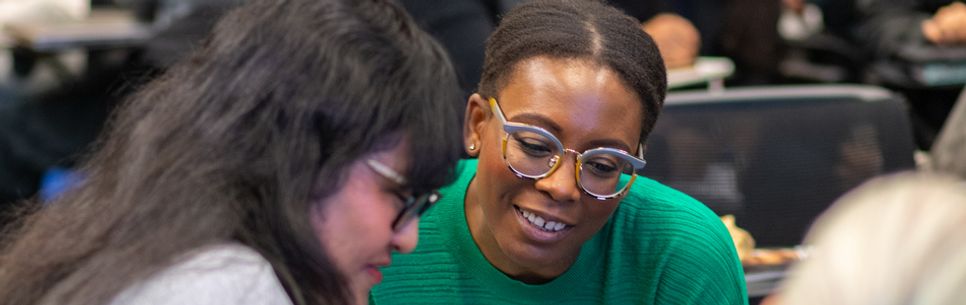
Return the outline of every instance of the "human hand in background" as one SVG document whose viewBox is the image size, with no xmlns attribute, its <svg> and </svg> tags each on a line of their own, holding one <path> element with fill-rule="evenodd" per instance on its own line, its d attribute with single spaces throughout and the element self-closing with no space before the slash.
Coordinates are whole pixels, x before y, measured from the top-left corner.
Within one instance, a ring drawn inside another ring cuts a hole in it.
<svg viewBox="0 0 966 305">
<path fill-rule="evenodd" d="M 680 16 L 673 14 L 659 14 L 642 24 L 642 29 L 650 35 L 654 40 L 661 54 L 667 69 L 677 68 L 692 65 L 698 54 L 700 46 L 700 36 L 695 26 L 688 20 Z"/>
<path fill-rule="evenodd" d="M 805 0 L 782 0 L 782 5 L 783 3 L 784 8 L 788 9 L 798 14 L 802 14 L 804 10 L 806 5 Z"/>
<path fill-rule="evenodd" d="M 921 26 L 921 30 L 925 38 L 932 43 L 945 45 L 966 43 L 966 4 L 957 1 L 943 7 L 934 14 L 932 18 L 924 21 Z"/>
</svg>

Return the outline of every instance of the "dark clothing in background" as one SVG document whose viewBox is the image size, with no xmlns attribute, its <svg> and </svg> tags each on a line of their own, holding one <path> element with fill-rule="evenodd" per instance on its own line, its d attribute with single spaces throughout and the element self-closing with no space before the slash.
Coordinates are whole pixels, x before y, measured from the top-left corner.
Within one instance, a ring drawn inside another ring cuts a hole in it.
<svg viewBox="0 0 966 305">
<path fill-rule="evenodd" d="M 713 43 L 704 43 L 716 41 L 719 36 L 722 27 L 724 2 L 717 0 L 646 0 L 642 1 L 628 0 L 613 0 L 608 2 L 625 12 L 625 13 L 643 23 L 661 13 L 671 13 L 679 15 L 690 21 L 699 32 L 702 43 L 699 54 L 708 55 L 720 54 Z"/>
<path fill-rule="evenodd" d="M 432 35 L 447 51 L 456 71 L 460 85 L 467 97 L 476 90 L 480 79 L 484 59 L 485 41 L 495 28 L 501 8 L 499 1 L 487 0 L 433 1 L 422 0 L 399 0 L 422 29 Z"/>
<path fill-rule="evenodd" d="M 151 23 L 153 28 L 160 29 L 145 45 L 140 48 L 144 51 L 143 60 L 148 64 L 159 67 L 167 67 L 197 48 L 199 43 L 206 37 L 221 16 L 229 10 L 247 2 L 246 0 L 116 0 L 134 11 L 141 21 Z"/>
<path fill-rule="evenodd" d="M 913 76 L 917 73 L 918 69 L 930 63 L 941 62 L 963 62 L 966 58 L 945 58 L 939 54 L 952 49 L 961 49 L 957 54 L 963 54 L 963 50 L 966 46 L 937 46 L 926 40 L 922 33 L 921 24 L 924 20 L 930 19 L 940 8 L 957 1 L 951 0 L 855 0 L 855 7 L 860 18 L 853 31 L 853 38 L 871 58 L 874 62 L 870 69 L 876 81 L 891 89 L 901 92 L 907 99 L 917 144 L 921 150 L 929 150 L 951 111 L 963 84 L 943 85 L 923 84 Z"/>
<path fill-rule="evenodd" d="M 611 0 L 607 2 L 613 6 L 622 10 L 628 15 L 637 19 L 642 22 L 644 22 L 661 13 L 676 13 L 672 5 L 673 0 Z M 686 16 L 682 15 L 684 17 L 690 19 Z"/>
<path fill-rule="evenodd" d="M 87 151 L 98 135 L 110 113 L 121 97 L 133 90 L 150 71 L 132 66 L 91 71 L 80 80 L 69 83 L 55 90 L 17 100 L 0 102 L 0 226 L 6 223 L 9 206 L 17 201 L 33 196 L 39 189 L 42 176 L 50 167 L 72 167 Z"/>
<path fill-rule="evenodd" d="M 773 83 L 778 79 L 778 65 L 783 55 L 783 43 L 777 31 L 777 25 L 780 13 L 781 1 L 773 0 L 729 0 L 725 11 L 724 24 L 719 40 L 713 43 L 720 44 L 721 54 L 731 58 L 735 63 L 736 70 L 734 76 L 728 83 L 740 85 L 759 85 Z"/>
<path fill-rule="evenodd" d="M 644 0 L 610 0 L 611 4 L 644 23 L 660 13 L 674 13 L 688 19 L 700 33 L 701 39 L 700 55 L 728 57 L 734 61 L 736 66 L 735 74 L 729 81 L 730 85 L 763 84 L 774 82 L 777 78 L 777 65 L 782 56 L 781 41 L 776 28 L 780 10 L 780 1 L 774 0 Z"/>
<path fill-rule="evenodd" d="M 847 39 L 851 39 L 853 28 L 859 17 L 856 8 L 856 0 L 811 0 L 821 9 L 825 29 L 837 37 Z"/>
<path fill-rule="evenodd" d="M 400 0 L 400 2 L 421 28 L 435 38 L 447 52 L 450 60 L 454 67 L 460 87 L 464 93 L 464 99 L 452 101 L 457 104 L 461 123 L 467 98 L 477 90 L 483 67 L 486 40 L 495 28 L 500 14 L 514 4 L 513 1 L 483 0 L 436 1 L 432 0 Z"/>
<path fill-rule="evenodd" d="M 678 0 L 676 1 L 671 1 L 673 10 L 693 23 L 700 33 L 702 43 L 699 54 L 713 56 L 722 54 L 720 46 L 720 41 L 725 21 L 724 13 L 729 1 L 711 0 Z"/>
<path fill-rule="evenodd" d="M 865 50 L 869 50 L 873 55 L 879 58 L 884 58 L 895 54 L 901 47 L 909 45 L 924 45 L 928 44 L 921 32 L 920 24 L 925 20 L 930 18 L 938 9 L 953 2 L 952 0 L 855 0 L 857 9 L 861 20 L 855 30 L 855 39 L 862 44 Z"/>
</svg>

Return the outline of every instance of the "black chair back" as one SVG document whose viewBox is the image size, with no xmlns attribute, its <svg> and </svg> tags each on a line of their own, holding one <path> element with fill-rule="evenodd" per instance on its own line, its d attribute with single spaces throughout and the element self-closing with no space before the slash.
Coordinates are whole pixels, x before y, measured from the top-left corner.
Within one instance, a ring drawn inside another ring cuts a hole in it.
<svg viewBox="0 0 966 305">
<path fill-rule="evenodd" d="M 789 246 L 798 244 L 814 219 L 838 197 L 867 179 L 880 174 L 914 168 L 914 147 L 909 123 L 900 97 L 878 87 L 860 86 L 788 86 L 735 89 L 719 92 L 682 92 L 669 95 L 655 129 L 649 138 L 646 156 L 648 165 L 641 173 L 698 198 L 718 214 L 735 214 L 738 225 L 747 229 L 761 246 Z"/>
</svg>

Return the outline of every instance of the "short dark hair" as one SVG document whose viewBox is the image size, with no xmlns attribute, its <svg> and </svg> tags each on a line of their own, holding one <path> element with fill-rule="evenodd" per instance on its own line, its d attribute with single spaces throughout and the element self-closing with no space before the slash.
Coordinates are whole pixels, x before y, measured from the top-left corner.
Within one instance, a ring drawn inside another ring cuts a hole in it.
<svg viewBox="0 0 966 305">
<path fill-rule="evenodd" d="M 574 58 L 589 59 L 616 72 L 627 86 L 636 92 L 643 106 L 641 143 L 645 141 L 657 120 L 665 97 L 667 88 L 666 71 L 660 54 L 654 42 L 640 27 L 639 23 L 619 10 L 599 1 L 585 0 L 535 0 L 519 5 L 505 15 L 495 31 L 486 42 L 484 67 L 478 92 L 485 96 L 496 96 L 497 92 L 506 86 L 507 79 L 519 62 L 537 56 L 547 56 L 555 58 Z"/>
<path fill-rule="evenodd" d="M 135 280 L 140 280 L 173 263 L 178 256 L 203 245 L 235 240 L 257 251 L 269 261 L 295 304 L 348 304 L 346 284 L 315 235 L 308 217 L 310 207 L 339 189 L 348 173 L 348 166 L 368 154 L 389 149 L 404 139 L 409 143 L 407 176 L 415 193 L 449 184 L 460 153 L 459 115 L 454 102 L 462 96 L 444 50 L 416 25 L 397 4 L 388 0 L 257 0 L 224 16 L 202 48 L 166 72 L 119 109 L 93 158 L 80 170 L 86 177 L 80 186 L 26 219 L 11 242 L 0 254 L 0 304 L 34 304 L 41 300 L 65 304 L 103 304 Z"/>
</svg>

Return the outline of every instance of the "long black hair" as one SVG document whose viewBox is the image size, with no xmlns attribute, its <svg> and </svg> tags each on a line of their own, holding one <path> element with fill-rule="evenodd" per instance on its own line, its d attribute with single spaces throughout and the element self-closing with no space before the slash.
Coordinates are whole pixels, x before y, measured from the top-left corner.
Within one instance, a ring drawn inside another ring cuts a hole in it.
<svg viewBox="0 0 966 305">
<path fill-rule="evenodd" d="M 437 188 L 449 182 L 460 153 L 459 115 L 453 101 L 461 98 L 455 75 L 442 48 L 418 28 L 399 6 L 387 0 L 257 0 L 224 16 L 202 48 L 176 65 L 121 106 L 90 160 L 79 170 L 86 178 L 76 189 L 28 217 L 6 236 L 7 244 L 0 255 L 0 304 L 104 304 L 128 285 L 174 263 L 180 255 L 204 245 L 234 240 L 255 249 L 270 262 L 295 304 L 347 304 L 347 289 L 309 224 L 308 209 L 341 187 L 350 163 L 369 153 L 391 148 L 404 139 L 409 141 L 409 167 L 406 173 L 414 193 Z"/>
<path fill-rule="evenodd" d="M 517 63 L 536 56 L 547 56 L 555 58 L 568 58 L 589 59 L 616 72 L 625 84 L 637 94 L 643 106 L 641 142 L 645 141 L 657 120 L 667 91 L 666 70 L 659 52 L 654 42 L 640 27 L 638 22 L 617 9 L 598 1 L 588 0 L 538 0 L 527 2 L 516 7 L 503 17 L 498 27 L 486 42 L 484 66 L 478 92 L 485 96 L 495 96 L 506 84 Z"/>
</svg>

